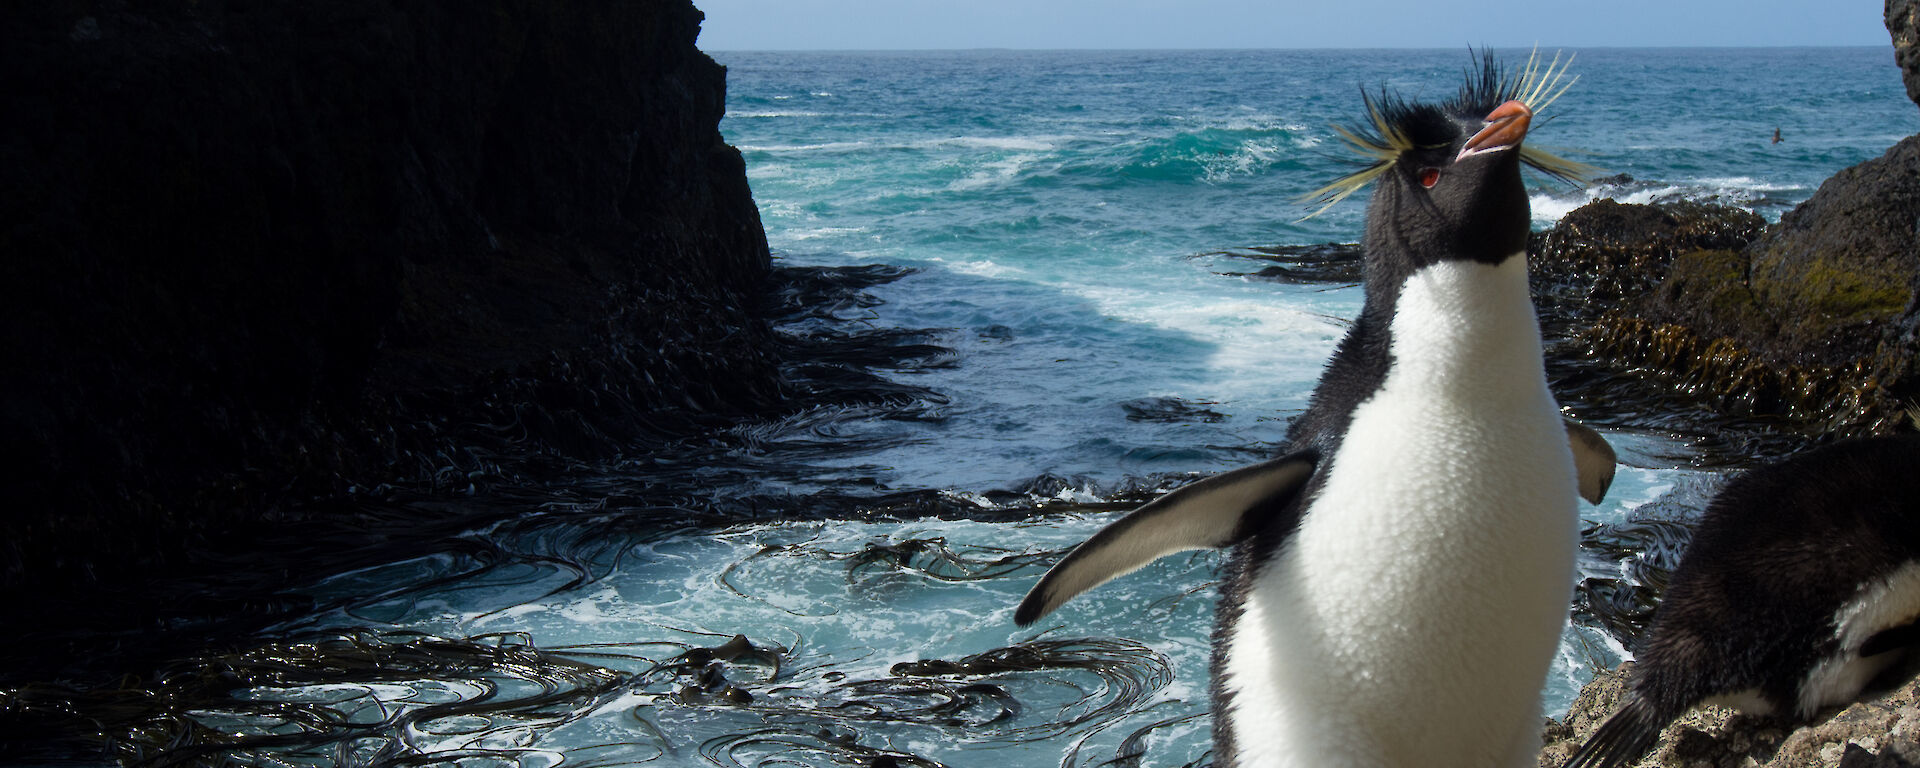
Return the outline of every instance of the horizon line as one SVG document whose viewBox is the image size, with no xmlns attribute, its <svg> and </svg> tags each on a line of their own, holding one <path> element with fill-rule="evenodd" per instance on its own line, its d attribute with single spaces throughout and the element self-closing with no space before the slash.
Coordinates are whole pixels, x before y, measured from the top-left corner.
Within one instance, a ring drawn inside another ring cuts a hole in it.
<svg viewBox="0 0 1920 768">
<path fill-rule="evenodd" d="M 1037 47 L 991 46 L 940 48 L 706 48 L 696 44 L 700 51 L 711 53 L 967 53 L 978 52 L 1203 52 L 1262 51 L 1358 51 L 1381 50 L 1406 51 L 1454 51 L 1456 46 L 1314 46 L 1292 47 L 1167 47 L 1145 48 L 1121 47 Z M 1775 50 L 1883 48 L 1890 52 L 1895 48 L 1890 41 L 1874 44 L 1715 44 L 1691 45 L 1563 45 L 1551 48 L 1555 50 Z M 1513 45 L 1471 46 L 1465 47 L 1476 50 L 1550 48 L 1543 45 Z"/>
</svg>

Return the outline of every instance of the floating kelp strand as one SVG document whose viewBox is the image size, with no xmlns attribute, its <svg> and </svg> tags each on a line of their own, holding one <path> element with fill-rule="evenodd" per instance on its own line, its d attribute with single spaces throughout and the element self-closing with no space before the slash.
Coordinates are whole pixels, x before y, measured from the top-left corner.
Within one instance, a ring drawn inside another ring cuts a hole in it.
<svg viewBox="0 0 1920 768">
<path fill-rule="evenodd" d="M 1011 550 L 997 547 L 975 546 L 958 552 L 949 547 L 944 537 L 868 541 L 860 552 L 845 556 L 828 555 L 829 559 L 844 559 L 848 560 L 847 577 L 850 582 L 858 580 L 864 572 L 877 568 L 911 571 L 942 581 L 974 581 L 997 578 L 1054 561 L 1064 554 L 1066 548 L 1036 552 Z"/>
<path fill-rule="evenodd" d="M 779 680 L 783 662 L 793 652 L 782 646 L 756 644 L 742 634 L 735 634 L 731 639 L 717 646 L 691 648 L 682 655 L 683 662 L 689 664 L 708 664 L 716 661 L 731 663 L 749 663 L 767 667 L 771 670 L 767 680 Z"/>
<path fill-rule="evenodd" d="M 1018 706 L 1005 691 L 993 685 L 885 678 L 834 684 L 814 693 L 811 687 L 791 686 L 751 689 L 752 683 L 735 683 L 727 678 L 735 663 L 757 655 L 759 646 L 740 637 L 712 648 L 693 649 L 638 678 L 646 691 L 666 685 L 671 691 L 650 706 L 653 715 L 664 715 L 663 706 L 734 712 L 759 717 L 759 726 L 702 742 L 700 754 L 723 765 L 809 765 L 796 756 L 811 755 L 850 765 L 890 764 L 911 765 L 939 765 L 933 761 L 893 749 L 862 744 L 862 732 L 850 723 L 886 725 L 915 724 L 946 728 L 972 728 L 998 722 L 1017 714 Z M 662 673 L 682 682 L 668 684 Z M 635 710 L 635 717 L 645 720 L 647 715 Z"/>
<path fill-rule="evenodd" d="M 1111 757 L 1096 762 L 1084 763 L 1080 761 L 1081 753 L 1090 743 L 1093 736 L 1106 729 L 1105 725 L 1076 740 L 1060 762 L 1061 768 L 1075 768 L 1082 766 L 1089 768 L 1138 768 L 1146 756 L 1148 739 L 1158 731 L 1165 729 L 1198 728 L 1211 728 L 1210 712 L 1196 712 L 1159 720 L 1136 729 L 1123 738 Z M 1200 757 L 1182 764 L 1179 768 L 1194 768 L 1210 764 L 1211 750 L 1207 750 Z M 1164 765 L 1162 761 L 1154 765 Z M 1160 702 L 1166 704 L 1175 702 Z"/>
<path fill-rule="evenodd" d="M 159 765 L 228 761 L 242 753 L 271 762 L 318 765 L 353 752 L 376 763 L 401 762 L 401 756 L 438 752 L 444 744 L 415 744 L 417 739 L 463 737 L 485 740 L 491 735 L 553 727 L 585 715 L 595 701 L 616 690 L 626 674 L 539 651 L 517 635 L 485 635 L 456 640 L 406 632 L 358 633 L 277 644 L 203 660 L 162 678 L 144 692 L 170 714 L 127 729 L 111 739 L 111 746 L 132 764 Z"/>
<path fill-rule="evenodd" d="M 1332 284 L 1344 287 L 1356 286 L 1360 283 L 1365 253 L 1358 243 L 1324 243 L 1315 245 L 1256 246 L 1241 250 L 1217 251 L 1188 257 L 1251 262 L 1267 265 L 1253 272 L 1219 271 L 1222 276 L 1248 277 L 1291 284 Z"/>
<path fill-rule="evenodd" d="M 841 760 L 912 756 L 894 747 L 873 747 L 863 734 L 881 734 L 894 744 L 914 733 L 910 728 L 931 728 L 941 742 L 968 741 L 1023 743 L 1043 740 L 1083 727 L 1094 728 L 1138 709 L 1171 678 L 1167 660 L 1132 641 L 1104 639 L 1036 640 L 951 661 L 906 662 L 892 666 L 887 676 L 850 679 L 836 670 L 774 686 L 771 679 L 737 675 L 764 647 L 740 637 L 703 649 L 692 649 L 635 677 L 634 685 L 646 711 L 634 710 L 637 719 L 674 723 L 663 734 L 681 731 L 686 712 L 711 711 L 700 730 L 711 733 L 721 713 L 752 717 L 762 724 L 703 742 L 701 753 L 724 764 L 789 764 L 777 755 L 839 755 Z M 1073 691 L 1056 716 L 1025 724 L 1019 691 L 1036 685 L 1067 687 Z M 1072 673 L 1091 673 L 1098 685 L 1087 686 Z"/>
<path fill-rule="evenodd" d="M 1184 602 L 1190 599 L 1208 600 L 1218 593 L 1219 579 L 1210 579 L 1189 587 L 1182 591 L 1162 597 L 1149 604 L 1143 612 L 1149 621 L 1161 620 L 1172 621 L 1178 616 Z M 1218 557 L 1215 553 L 1195 552 L 1187 557 L 1192 560 Z M 1063 556 L 1068 550 L 1061 550 L 1059 554 Z"/>
<path fill-rule="evenodd" d="M 794 616 L 819 617 L 834 615 L 839 610 L 825 601 L 815 601 L 807 608 L 795 607 L 795 593 L 781 580 L 793 567 L 779 563 L 759 564 L 772 558 L 796 558 L 844 564 L 846 582 L 860 588 L 877 587 L 896 574 L 948 583 L 981 582 L 1041 567 L 1063 556 L 1067 548 L 1020 550 L 984 545 L 953 547 L 945 537 L 922 537 L 905 530 L 855 544 L 811 538 L 803 541 L 764 544 L 751 553 L 727 565 L 715 578 L 715 583 L 736 596 L 764 604 Z M 764 586 L 753 586 L 765 579 Z"/>
<path fill-rule="evenodd" d="M 775 545 L 768 545 L 743 559 L 730 563 L 715 579 L 716 584 L 736 596 L 766 605 L 782 612 L 799 617 L 818 617 L 838 614 L 838 609 L 828 608 L 821 609 L 817 612 L 805 612 L 777 604 L 765 598 L 747 591 L 735 583 L 735 573 L 753 560 L 778 554 L 783 551 L 783 547 Z"/>
<path fill-rule="evenodd" d="M 853 681 L 835 686 L 828 697 L 805 701 L 813 716 L 844 720 L 895 723 L 910 723 L 948 728 L 963 728 L 971 732 L 1008 722 L 1018 716 L 1023 708 L 1003 686 L 981 683 L 964 683 L 920 677 L 901 677 Z"/>
<path fill-rule="evenodd" d="M 1575 623 L 1601 630 L 1625 647 L 1645 629 L 1655 606 L 1658 592 L 1649 587 L 1622 580 L 1600 579 L 1585 579 L 1576 584 L 1572 617 Z M 1602 663 L 1592 668 L 1604 668 L 1609 665 Z"/>
<path fill-rule="evenodd" d="M 510 551 L 492 542 L 461 539 L 466 545 L 449 554 L 466 569 L 363 596 L 350 596 L 342 599 L 337 609 L 344 615 L 369 624 L 378 624 L 415 613 L 421 595 L 442 597 L 460 592 L 515 593 L 516 588 L 536 588 L 544 584 L 552 584 L 538 594 L 510 601 L 496 611 L 575 589 L 591 579 L 593 572 L 588 566 L 573 558 L 521 551 Z"/>
<path fill-rule="evenodd" d="M 331 600 L 332 609 L 373 624 L 412 612 L 419 596 L 483 590 L 500 592 L 494 607 L 477 613 L 474 619 L 583 588 L 617 569 L 637 547 L 725 517 L 715 512 L 703 513 L 692 507 L 651 504 L 628 506 L 626 501 L 602 499 L 578 504 L 547 502 L 536 513 L 501 517 L 484 526 L 414 546 L 438 549 L 440 554 L 361 569 L 330 580 L 325 591 L 339 596 Z"/>
<path fill-rule="evenodd" d="M 1573 606 L 1574 622 L 1603 631 L 1623 648 L 1632 649 L 1644 630 L 1672 569 L 1676 567 L 1691 538 L 1692 523 L 1720 481 L 1711 475 L 1698 475 L 1680 479 L 1675 487 L 1657 499 L 1634 509 L 1630 519 L 1611 523 L 1590 523 L 1582 529 L 1579 580 L 1576 584 Z"/>
<path fill-rule="evenodd" d="M 1203 407 L 1209 405 L 1220 405 L 1216 402 L 1206 401 L 1190 401 L 1167 396 L 1128 400 L 1119 404 L 1128 420 L 1165 423 L 1216 423 L 1226 420 L 1225 415 Z"/>
<path fill-rule="evenodd" d="M 1079 638 L 1062 640 L 1033 640 L 972 655 L 955 661 L 933 660 L 895 664 L 890 670 L 895 676 L 982 677 L 1048 671 L 1082 671 L 1094 674 L 1101 686 L 1062 708 L 1056 717 L 1041 725 L 1010 729 L 1005 737 L 1014 741 L 1047 739 L 1086 723 L 1109 720 L 1138 709 L 1173 680 L 1172 669 L 1165 656 L 1138 642 L 1119 638 Z M 1063 678 L 1049 677 L 1056 683 L 1069 684 Z"/>
<path fill-rule="evenodd" d="M 877 419 L 937 421 L 946 401 L 942 398 L 878 405 L 860 404 L 823 405 L 797 412 L 778 419 L 749 423 L 730 430 L 728 434 L 739 442 L 727 450 L 732 455 L 745 457 L 778 454 L 782 462 L 803 462 L 844 455 L 850 451 L 878 450 L 908 444 L 925 438 L 903 433 L 877 433 L 865 427 Z M 905 408 L 911 402 L 914 408 Z"/>
<path fill-rule="evenodd" d="M 848 315 L 884 303 L 864 290 L 891 282 L 916 272 L 913 268 L 882 264 L 844 267 L 813 267 L 783 266 L 773 271 L 774 289 L 767 293 L 767 309 L 790 324 L 809 318 L 826 318 L 839 322 L 857 318 Z"/>
<path fill-rule="evenodd" d="M 779 765 L 802 766 L 815 764 L 803 760 L 798 756 L 820 756 L 840 765 L 862 768 L 946 768 L 945 764 L 919 755 L 860 744 L 857 732 L 796 732 L 777 729 L 767 729 L 758 732 L 717 737 L 704 742 L 699 749 L 700 755 L 715 765 L 748 768 Z M 759 757 L 746 757 L 743 761 L 743 753 L 757 753 Z"/>
</svg>

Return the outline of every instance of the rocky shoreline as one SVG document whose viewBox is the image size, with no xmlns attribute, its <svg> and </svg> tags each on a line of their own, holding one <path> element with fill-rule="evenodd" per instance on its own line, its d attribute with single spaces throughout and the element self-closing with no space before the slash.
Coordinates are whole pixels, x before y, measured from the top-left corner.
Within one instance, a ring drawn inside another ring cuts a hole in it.
<svg viewBox="0 0 1920 768">
<path fill-rule="evenodd" d="M 15 513 L 0 518 L 0 593 L 33 611 L 70 602 L 134 625 L 151 609 L 174 621 L 189 607 L 141 604 L 206 553 L 248 548 L 256 530 L 335 515 L 350 529 L 356 498 L 403 489 L 447 495 L 623 453 L 793 402 L 787 357 L 824 353 L 786 348 L 769 327 L 770 258 L 739 154 L 720 137 L 725 71 L 693 46 L 702 16 L 688 0 L 589 6 L 526 0 L 392 4 L 96 0 L 0 10 L 0 66 L 16 87 L 0 90 L 0 110 L 15 126 L 0 143 L 0 204 L 19 218 L 0 235 L 0 316 L 13 331 L 0 344 L 0 425 Z M 1572 213 L 1534 242 L 1535 284 L 1563 350 L 1721 417 L 1754 418 L 1809 442 L 1899 429 L 1920 392 L 1920 136 L 1837 176 L 1775 226 L 1739 209 L 1681 203 L 1639 207 L 1601 200 Z M 1707 710 L 1675 725 L 1645 765 L 1912 765 L 1920 762 L 1920 680 L 1797 728 Z M 1551 724 L 1541 765 L 1557 765 L 1609 710 L 1620 686 L 1617 672 L 1595 680 L 1564 724 Z M 1920 102 L 1919 2 L 1888 0 L 1885 13 L 1909 94 Z M 1339 254 L 1302 254 L 1263 276 L 1283 280 L 1343 279 Z M 280 563 L 262 579 L 314 578 L 314 563 Z M 272 610 L 272 606 L 217 604 L 206 615 Z M 1155 419 L 1171 405 L 1144 401 L 1128 412 Z"/>
<path fill-rule="evenodd" d="M 1896 143 L 1884 156 L 1838 173 L 1779 223 L 1762 229 L 1741 210 L 1693 205 L 1627 206 L 1604 200 L 1575 211 L 1534 242 L 1535 285 L 1545 307 L 1572 307 L 1562 338 L 1618 373 L 1643 378 L 1683 401 L 1696 401 L 1723 415 L 1765 418 L 1814 442 L 1914 428 L 1909 410 L 1920 404 L 1920 135 Z M 1892 673 L 1889 687 L 1844 707 L 1833 707 L 1806 724 L 1741 715 L 1722 707 L 1700 707 L 1667 727 L 1637 768 L 1810 766 L 1858 768 L 1920 766 L 1920 663 Z M 1539 766 L 1558 768 L 1618 705 L 1629 663 L 1590 682 L 1562 722 L 1548 721 Z M 1887 0 L 1886 19 L 1908 94 L 1920 105 L 1920 2 Z"/>
<path fill-rule="evenodd" d="M 1747 716 L 1722 706 L 1701 706 L 1666 726 L 1651 752 L 1632 765 L 1638 768 L 1804 768 L 1814 766 L 1841 768 L 1906 768 L 1920 764 L 1920 675 L 1920 668 L 1905 669 L 1905 683 L 1870 692 L 1849 706 L 1828 708 L 1810 722 L 1794 724 L 1773 718 Z M 1562 721 L 1549 720 L 1545 730 L 1545 746 L 1539 758 L 1539 768 L 1559 768 L 1618 707 L 1631 662 L 1600 674 L 1582 692 Z"/>
<path fill-rule="evenodd" d="M 1602 199 L 1572 212 L 1535 240 L 1534 280 L 1542 305 L 1569 318 L 1560 332 L 1585 356 L 1663 382 L 1680 398 L 1700 401 L 1726 416 L 1774 418 L 1789 428 L 1830 438 L 1883 433 L 1901 428 L 1907 407 L 1920 401 L 1920 241 L 1912 222 L 1920 206 L 1920 135 L 1898 143 L 1885 156 L 1836 174 L 1813 196 L 1770 228 L 1745 210 L 1692 203 L 1628 205 Z"/>
</svg>

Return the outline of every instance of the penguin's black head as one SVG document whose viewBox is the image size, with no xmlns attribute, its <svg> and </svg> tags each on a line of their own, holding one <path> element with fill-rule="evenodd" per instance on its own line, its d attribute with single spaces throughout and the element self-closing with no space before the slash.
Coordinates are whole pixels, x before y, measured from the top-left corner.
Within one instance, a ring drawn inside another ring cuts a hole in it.
<svg viewBox="0 0 1920 768">
<path fill-rule="evenodd" d="M 1572 179 L 1587 173 L 1587 168 L 1523 145 L 1535 114 L 1565 91 L 1558 57 L 1542 71 L 1533 58 L 1519 78 L 1505 77 L 1491 57 L 1481 56 L 1457 96 L 1442 103 L 1415 103 L 1386 92 L 1362 95 L 1369 115 L 1366 123 L 1336 129 L 1351 146 L 1372 160 L 1365 168 L 1312 193 L 1326 208 L 1370 183 L 1376 184 L 1367 219 L 1366 247 L 1371 261 L 1388 260 L 1396 271 L 1410 271 L 1441 260 L 1464 259 L 1496 263 L 1524 250 L 1529 227 L 1529 207 L 1520 171 L 1523 164 L 1557 178 Z"/>
</svg>

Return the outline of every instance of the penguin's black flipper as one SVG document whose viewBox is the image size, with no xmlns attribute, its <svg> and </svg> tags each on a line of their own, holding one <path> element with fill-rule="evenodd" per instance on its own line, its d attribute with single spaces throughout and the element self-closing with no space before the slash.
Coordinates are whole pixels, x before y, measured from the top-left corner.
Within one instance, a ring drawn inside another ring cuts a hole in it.
<svg viewBox="0 0 1920 768">
<path fill-rule="evenodd" d="M 1630 695 L 1626 704 L 1597 729 L 1562 768 L 1613 768 L 1634 762 L 1651 748 L 1670 718 L 1659 716 L 1651 705 L 1637 696 Z"/>
<path fill-rule="evenodd" d="M 1570 420 L 1565 420 L 1565 427 L 1574 457 L 1580 495 L 1591 504 L 1599 504 L 1603 499 L 1614 477 L 1618 457 L 1607 441 L 1596 431 Z"/>
<path fill-rule="evenodd" d="M 1241 540 L 1279 514 L 1300 514 L 1294 502 L 1312 475 L 1320 455 L 1308 450 L 1190 483 L 1140 507 L 1083 542 L 1045 574 L 1022 601 L 1013 618 L 1018 625 L 1029 625 L 1076 595 L 1142 567 L 1163 556 L 1187 550 L 1224 547 Z"/>
</svg>

